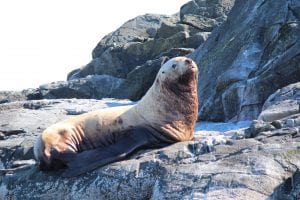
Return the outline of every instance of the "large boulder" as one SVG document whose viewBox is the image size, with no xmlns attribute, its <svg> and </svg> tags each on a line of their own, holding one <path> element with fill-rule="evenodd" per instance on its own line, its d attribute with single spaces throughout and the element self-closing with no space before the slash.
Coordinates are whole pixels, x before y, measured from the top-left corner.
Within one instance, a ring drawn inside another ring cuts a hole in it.
<svg viewBox="0 0 300 200">
<path fill-rule="evenodd" d="M 198 90 L 199 91 L 200 107 L 199 119 L 206 120 L 223 121 L 253 119 L 257 118 L 266 99 L 275 91 L 289 84 L 300 81 L 300 44 L 299 7 L 300 3 L 297 1 L 276 1 L 268 0 L 250 1 L 236 0 L 234 6 L 229 14 L 226 22 L 213 31 L 208 40 L 190 55 L 200 66 Z"/>
<path fill-rule="evenodd" d="M 276 127 L 263 121 L 258 125 L 253 125 L 245 131 L 241 131 L 241 140 L 227 139 L 222 142 L 207 143 L 204 135 L 196 135 L 194 141 L 177 143 L 161 149 L 143 150 L 136 153 L 126 160 L 110 164 L 78 177 L 70 178 L 60 178 L 61 171 L 47 173 L 39 171 L 37 164 L 33 158 L 33 144 L 36 138 L 46 127 L 71 115 L 75 115 L 97 109 L 113 106 L 133 104 L 129 101 L 118 101 L 110 99 L 100 100 L 91 100 L 61 99 L 57 100 L 42 100 L 20 101 L 0 104 L 0 199 L 212 199 L 297 199 L 300 194 L 299 190 L 300 184 L 300 154 L 299 150 L 300 140 L 299 128 L 300 124 L 300 114 L 290 116 L 277 122 L 282 126 Z M 295 120 L 293 124 L 289 123 L 290 119 Z"/>
<path fill-rule="evenodd" d="M 270 122 L 281 119 L 290 115 L 300 113 L 300 82 L 297 83 L 293 84 L 292 84 L 278 90 L 267 99 L 263 106 L 262 111 L 257 119 L 265 121 Z"/>
</svg>

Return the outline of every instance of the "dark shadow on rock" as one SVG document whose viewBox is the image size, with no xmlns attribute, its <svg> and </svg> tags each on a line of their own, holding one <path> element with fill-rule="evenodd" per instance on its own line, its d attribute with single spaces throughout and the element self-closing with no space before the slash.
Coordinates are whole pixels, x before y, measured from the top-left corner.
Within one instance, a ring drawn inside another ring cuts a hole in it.
<svg viewBox="0 0 300 200">
<path fill-rule="evenodd" d="M 300 198 L 300 173 L 299 168 L 292 176 L 288 178 L 281 184 L 275 188 L 273 193 L 271 194 L 270 199 L 275 200 L 299 200 Z"/>
</svg>

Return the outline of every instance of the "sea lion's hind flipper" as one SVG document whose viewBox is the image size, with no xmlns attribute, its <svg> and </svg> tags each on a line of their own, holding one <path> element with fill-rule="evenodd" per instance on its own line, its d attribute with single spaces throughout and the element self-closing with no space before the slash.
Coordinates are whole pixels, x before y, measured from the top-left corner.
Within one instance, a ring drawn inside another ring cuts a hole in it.
<svg viewBox="0 0 300 200">
<path fill-rule="evenodd" d="M 140 147 L 148 145 L 156 142 L 156 139 L 147 128 L 133 128 L 122 134 L 122 138 L 118 139 L 116 143 L 106 147 L 90 150 L 85 151 L 76 154 L 76 155 L 72 160 L 67 163 L 68 167 L 62 175 L 64 177 L 71 177 L 79 175 L 110 163 L 124 159 L 127 156 Z"/>
<path fill-rule="evenodd" d="M 42 171 L 56 171 L 58 170 L 67 168 L 67 163 L 74 159 L 76 155 L 76 153 L 72 151 L 68 151 L 61 152 L 55 149 L 51 149 L 50 156 L 51 154 L 51 161 L 49 162 L 44 161 L 46 160 L 40 159 L 39 164 L 39 169 Z"/>
</svg>

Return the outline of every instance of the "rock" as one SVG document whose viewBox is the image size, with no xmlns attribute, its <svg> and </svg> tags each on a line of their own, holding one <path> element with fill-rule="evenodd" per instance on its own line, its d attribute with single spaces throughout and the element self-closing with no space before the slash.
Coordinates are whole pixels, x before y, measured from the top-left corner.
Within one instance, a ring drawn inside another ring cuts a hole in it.
<svg viewBox="0 0 300 200">
<path fill-rule="evenodd" d="M 300 113 L 299 109 L 300 99 L 300 82 L 294 84 L 292 84 L 278 90 L 267 99 L 263 106 L 262 111 L 258 118 L 258 119 L 270 122 L 287 117 L 287 116 L 295 114 Z"/>
<path fill-rule="evenodd" d="M 7 103 L 15 101 L 21 101 L 25 100 L 29 98 L 29 99 L 33 97 L 36 99 L 40 99 L 43 97 L 38 96 L 38 90 L 36 89 L 25 89 L 27 90 L 17 91 L 0 91 L 0 104 Z"/>
<path fill-rule="evenodd" d="M 65 109 L 65 110 L 68 116 L 69 115 L 79 115 L 87 112 L 86 111 L 86 110 L 74 108 L 70 109 Z"/>
<path fill-rule="evenodd" d="M 30 160 L 26 160 L 16 161 L 12 162 L 12 167 L 17 167 L 25 165 L 31 165 L 36 163 L 36 161 L 31 159 Z"/>
<path fill-rule="evenodd" d="M 170 23 L 176 23 L 176 16 L 172 17 L 173 16 L 160 15 L 146 14 L 137 17 L 128 21 L 115 31 L 105 36 L 97 45 L 93 51 L 93 58 L 97 58 L 101 56 L 108 48 L 113 47 L 125 45 L 126 43 L 137 42 L 142 42 L 147 41 L 156 36 L 157 29 L 158 29 L 163 21 L 170 21 Z"/>
<path fill-rule="evenodd" d="M 274 149 L 275 145 L 270 144 L 266 147 L 260 142 L 249 139 L 247 141 L 239 140 L 230 145 L 218 145 L 214 151 L 207 154 L 193 154 L 189 152 L 188 147 L 189 143 L 179 143 L 160 150 L 156 150 L 139 155 L 139 157 L 119 162 L 103 167 L 92 172 L 77 178 L 67 179 L 59 178 L 59 173 L 53 173 L 47 174 L 39 172 L 36 166 L 13 173 L 9 175 L 3 175 L 3 181 L 1 186 L 5 191 L 3 195 L 11 197 L 27 199 L 32 197 L 41 198 L 53 198 L 56 196 L 60 196 L 65 199 L 77 199 L 82 198 L 97 199 L 101 198 L 112 199 L 118 198 L 123 199 L 139 199 L 148 198 L 157 199 L 159 196 L 161 199 L 200 198 L 207 197 L 212 200 L 216 197 L 240 199 L 247 197 L 258 199 L 264 199 L 276 192 L 274 190 L 280 183 L 282 184 L 298 170 L 293 167 L 287 169 L 285 165 L 287 161 L 292 163 L 298 166 L 299 154 L 291 153 L 290 148 L 283 148 L 279 150 Z M 286 160 L 285 156 L 289 156 L 289 160 Z M 291 145 L 291 149 L 296 148 Z"/>
<path fill-rule="evenodd" d="M 299 14 L 296 15 L 299 4 L 294 1 L 273 1 L 269 0 L 249 1 L 236 0 L 233 7 L 230 12 L 226 21 L 214 30 L 206 42 L 193 52 L 190 56 L 200 66 L 198 87 L 200 103 L 200 107 L 199 120 L 220 121 L 256 119 L 260 113 L 264 103 L 269 96 L 277 90 L 290 84 L 300 81 L 300 57 L 298 56 L 300 52 L 300 42 L 299 37 L 300 33 L 299 22 Z M 189 4 L 194 4 L 199 1 L 194 1 Z"/>
<path fill-rule="evenodd" d="M 17 135 L 22 133 L 26 133 L 25 132 L 24 130 L 20 128 L 21 129 L 8 129 L 8 131 L 5 127 L 4 129 L 0 129 L 1 133 L 5 136 Z"/>
<path fill-rule="evenodd" d="M 293 136 L 298 134 L 300 130 L 300 114 L 295 114 L 297 115 L 290 115 L 287 117 L 280 120 L 276 120 L 272 122 L 266 122 L 258 120 L 253 120 L 253 121 L 249 128 L 245 130 L 245 138 L 252 138 L 254 137 L 263 138 L 266 136 L 268 137 L 282 135 L 289 135 Z"/>
<path fill-rule="evenodd" d="M 283 128 L 282 127 L 282 123 L 278 120 L 276 120 L 272 122 L 271 125 L 275 127 L 277 129 Z"/>
<path fill-rule="evenodd" d="M 193 49 L 181 48 L 173 48 L 165 52 L 164 52 L 158 56 L 158 58 L 153 60 L 149 60 L 141 66 L 137 67 L 128 74 L 126 79 L 113 91 L 110 97 L 122 99 L 129 99 L 135 101 L 140 100 L 152 85 L 155 79 L 156 75 L 160 68 L 163 60 L 177 56 L 183 56 L 193 51 Z"/>
<path fill-rule="evenodd" d="M 5 134 L 1 132 L 0 133 L 0 140 L 4 140 L 5 138 Z"/>
<path fill-rule="evenodd" d="M 300 126 L 300 113 L 293 115 L 291 115 L 289 116 L 280 120 L 277 120 L 281 122 L 282 126 L 283 127 L 285 128 L 296 127 Z"/>
<path fill-rule="evenodd" d="M 15 91 L 1 91 L 0 94 L 0 104 L 7 103 L 13 101 L 24 100 L 26 98 L 24 93 Z"/>
<path fill-rule="evenodd" d="M 145 64 L 135 69 L 127 75 L 127 79 L 117 88 L 112 93 L 111 97 L 115 98 L 124 99 L 128 98 L 129 99 L 135 101 L 139 100 L 146 93 L 153 83 L 157 73 L 159 70 L 164 57 L 162 57 L 162 58 L 146 62 Z"/>
<path fill-rule="evenodd" d="M 80 70 L 80 68 L 77 69 L 75 69 L 68 73 L 67 78 L 68 82 L 70 80 L 72 80 L 80 78 L 81 77 L 76 76 L 76 73 L 77 75 Z"/>
<path fill-rule="evenodd" d="M 70 98 L 89 98 L 100 99 L 106 97 L 110 97 L 112 91 L 116 89 L 124 81 L 121 79 L 106 75 L 94 75 L 92 76 L 88 76 L 85 78 L 77 79 L 69 81 L 61 81 L 48 84 L 40 86 L 39 89 L 42 97 L 47 99 Z"/>
<path fill-rule="evenodd" d="M 57 100 L 41 100 L 21 101 L 1 104 L 0 127 L 9 130 L 19 130 L 21 126 L 24 131 L 16 136 L 10 135 L 0 141 L 0 199 L 140 199 L 243 199 L 247 198 L 256 199 L 297 199 L 299 193 L 300 181 L 299 177 L 300 157 L 299 147 L 300 143 L 300 135 L 296 121 L 300 116 L 291 115 L 279 122 L 283 124 L 290 119 L 294 119 L 294 127 L 278 129 L 272 128 L 267 129 L 259 127 L 266 127 L 267 122 L 261 122 L 261 126 L 256 122 L 255 130 L 257 137 L 248 139 L 232 140 L 225 142 L 213 142 L 209 145 L 202 136 L 191 141 L 177 143 L 164 148 L 143 150 L 137 152 L 126 160 L 113 163 L 77 177 L 67 179 L 60 177 L 61 171 L 47 173 L 39 171 L 37 164 L 33 159 L 33 153 L 32 146 L 38 134 L 49 125 L 66 118 L 68 114 L 67 110 L 78 109 L 86 112 L 110 106 L 133 104 L 129 101 L 118 101 L 110 99 L 98 100 L 59 99 Z M 268 129 L 270 134 L 266 135 Z"/>
<path fill-rule="evenodd" d="M 54 82 L 47 84 L 42 85 L 36 89 L 29 89 L 18 92 L 0 92 L 0 102 L 7 103 L 17 101 L 33 100 L 48 99 L 57 99 L 72 98 L 85 99 L 89 98 L 96 99 L 111 97 L 112 92 L 116 89 L 123 83 L 124 79 L 114 77 L 106 75 L 89 75 L 88 77 L 66 81 L 60 81 Z"/>
<path fill-rule="evenodd" d="M 188 32 L 193 35 L 194 34 L 198 32 L 199 32 L 199 30 L 191 26 L 179 23 L 179 19 L 177 15 L 176 14 L 176 18 L 172 20 L 166 21 L 162 21 L 162 22 L 160 26 L 157 30 L 157 32 L 155 36 L 156 39 L 161 38 L 165 39 L 170 37 L 178 33 L 179 32 Z"/>
<path fill-rule="evenodd" d="M 166 51 L 167 52 L 163 52 L 156 58 L 160 58 L 166 56 L 170 58 L 181 56 L 184 56 L 188 54 L 193 52 L 195 50 L 192 48 L 172 48 Z"/>
<path fill-rule="evenodd" d="M 251 138 L 256 137 L 259 133 L 263 132 L 272 131 L 276 129 L 272 124 L 261 121 L 255 120 L 253 122 L 248 129 L 245 130 L 245 138 Z"/>
<path fill-rule="evenodd" d="M 202 31 L 212 31 L 214 27 L 218 26 L 227 19 L 227 15 L 233 6 L 235 1 L 233 0 L 216 0 L 212 1 L 206 0 L 197 0 L 195 1 L 191 1 L 182 6 L 180 10 L 180 19 L 181 23 L 190 25 Z"/>
<path fill-rule="evenodd" d="M 270 199 L 299 199 L 300 193 L 300 173 L 298 169 L 293 175 L 287 179 L 275 189 L 274 193 L 270 196 Z"/>
<path fill-rule="evenodd" d="M 125 78 L 129 72 L 130 72 L 137 66 L 141 65 L 147 61 L 155 58 L 162 53 L 172 48 L 189 47 L 195 48 L 204 41 L 204 37 L 201 35 L 196 35 L 192 37 L 185 31 L 181 31 L 167 38 L 161 38 L 150 40 L 143 42 L 135 42 L 127 43 L 122 46 L 111 47 L 106 51 L 99 57 L 95 58 L 87 65 L 82 68 L 71 76 L 70 79 L 74 79 L 74 77 L 85 77 L 91 74 L 106 74 L 111 75 L 116 77 Z"/>
</svg>

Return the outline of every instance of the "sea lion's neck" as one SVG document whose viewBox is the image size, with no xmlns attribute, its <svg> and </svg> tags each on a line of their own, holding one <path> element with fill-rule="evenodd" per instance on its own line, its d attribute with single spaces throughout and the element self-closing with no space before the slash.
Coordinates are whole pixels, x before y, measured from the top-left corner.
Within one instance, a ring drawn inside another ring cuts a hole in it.
<svg viewBox="0 0 300 200">
<path fill-rule="evenodd" d="M 139 113 L 143 113 L 143 115 L 147 121 L 152 123 L 154 127 L 155 126 L 161 127 L 161 131 L 165 132 L 175 140 L 179 141 L 186 140 L 190 140 L 193 136 L 194 129 L 197 116 L 198 108 L 197 85 L 197 80 L 195 76 L 195 79 L 190 80 L 188 83 L 182 84 L 177 81 L 173 83 L 163 83 L 156 79 L 155 82 L 146 94 L 138 104 L 137 109 Z"/>
</svg>

